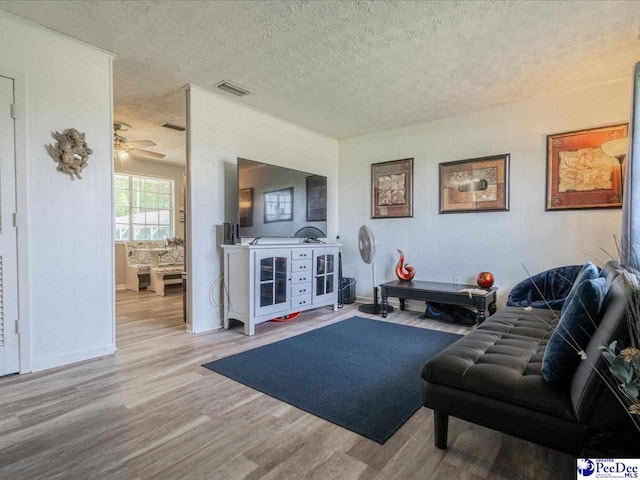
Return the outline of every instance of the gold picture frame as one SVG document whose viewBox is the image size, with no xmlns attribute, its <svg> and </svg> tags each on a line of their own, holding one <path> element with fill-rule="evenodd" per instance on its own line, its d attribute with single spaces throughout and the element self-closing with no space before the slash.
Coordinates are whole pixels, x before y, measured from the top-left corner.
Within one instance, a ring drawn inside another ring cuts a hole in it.
<svg viewBox="0 0 640 480">
<path fill-rule="evenodd" d="M 408 218 L 413 217 L 413 158 L 371 164 L 371 219 L 390 218 Z"/>
<path fill-rule="evenodd" d="M 628 122 L 611 125 L 548 135 L 547 140 L 546 181 L 545 211 L 610 208 L 621 208 L 629 136 Z"/>
<path fill-rule="evenodd" d="M 443 163 L 439 163 L 439 190 L 440 194 L 439 209 L 439 214 L 502 211 L 509 211 L 509 173 L 510 153 L 491 156 Z"/>
</svg>

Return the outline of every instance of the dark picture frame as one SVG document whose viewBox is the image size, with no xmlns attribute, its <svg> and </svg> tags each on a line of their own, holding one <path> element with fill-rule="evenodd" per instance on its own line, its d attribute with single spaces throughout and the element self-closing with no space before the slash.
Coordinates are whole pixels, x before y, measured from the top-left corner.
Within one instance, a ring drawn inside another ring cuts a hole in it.
<svg viewBox="0 0 640 480">
<path fill-rule="evenodd" d="M 440 163 L 439 168 L 439 214 L 489 212 L 500 212 L 509 211 L 509 179 L 510 153 L 498 155 Z"/>
<path fill-rule="evenodd" d="M 239 227 L 248 227 L 253 226 L 254 193 L 253 188 L 246 188 L 242 189 L 239 189 L 238 196 L 238 207 Z"/>
<path fill-rule="evenodd" d="M 306 176 L 306 221 L 310 222 L 315 221 L 326 221 L 327 213 L 327 177 L 318 175 Z"/>
<path fill-rule="evenodd" d="M 546 142 L 546 172 L 545 211 L 579 210 L 586 209 L 621 208 L 622 204 L 627 152 L 629 137 L 629 124 L 625 122 L 598 127 L 547 135 Z"/>
<path fill-rule="evenodd" d="M 407 158 L 398 160 L 377 163 L 371 164 L 371 219 L 392 218 L 413 218 L 413 170 L 414 158 Z"/>
<path fill-rule="evenodd" d="M 263 193 L 263 219 L 265 224 L 270 223 L 293 221 L 294 207 L 294 187 L 289 187 L 280 189 L 268 191 Z M 279 208 L 281 203 L 285 208 L 287 203 L 290 203 L 289 213 L 268 213 L 268 206 L 273 204 L 275 201 Z M 288 198 L 289 202 L 283 200 Z"/>
</svg>

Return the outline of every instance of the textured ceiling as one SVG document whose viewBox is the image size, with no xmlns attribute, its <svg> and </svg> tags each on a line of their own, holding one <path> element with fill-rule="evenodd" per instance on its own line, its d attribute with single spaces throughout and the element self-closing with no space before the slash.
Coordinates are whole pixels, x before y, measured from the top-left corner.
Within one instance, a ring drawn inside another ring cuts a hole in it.
<svg viewBox="0 0 640 480">
<path fill-rule="evenodd" d="M 145 159 L 164 163 L 185 164 L 186 160 L 186 140 L 184 132 L 169 129 L 159 126 L 166 122 L 176 125 L 186 126 L 185 112 L 186 108 L 185 92 L 181 88 L 164 95 L 153 97 L 144 97 L 132 103 L 117 101 L 114 110 L 114 121 L 123 122 L 131 126 L 131 130 L 121 133 L 128 141 L 139 140 L 152 140 L 158 145 L 154 147 L 143 147 L 143 149 L 165 154 L 165 159 Z"/>
<path fill-rule="evenodd" d="M 640 1 L 457 2 L 331 2 L 257 2 L 43 1 L 15 2 L 0 0 L 0 8 L 120 55 L 114 65 L 116 114 L 134 125 L 145 115 L 157 122 L 163 115 L 183 121 L 183 112 L 171 111 L 178 88 L 190 82 L 212 90 L 217 82 L 228 78 L 253 92 L 239 101 L 324 133 L 340 138 L 455 114 L 541 94 L 572 89 L 630 75 L 633 63 L 640 59 Z M 134 129 L 128 137 L 141 138 Z"/>
</svg>

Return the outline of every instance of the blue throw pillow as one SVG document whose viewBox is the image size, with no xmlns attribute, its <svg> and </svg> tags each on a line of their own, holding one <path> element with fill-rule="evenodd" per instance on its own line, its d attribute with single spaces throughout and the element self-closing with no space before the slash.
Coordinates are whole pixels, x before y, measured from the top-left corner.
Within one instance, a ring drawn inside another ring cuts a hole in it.
<svg viewBox="0 0 640 480">
<path fill-rule="evenodd" d="M 593 264 L 593 263 L 589 261 L 582 266 L 574 282 L 572 287 L 567 296 L 561 310 L 561 314 L 564 314 L 565 310 L 572 300 L 576 293 L 577 289 L 581 282 L 585 280 L 591 280 L 599 278 L 600 273 L 598 267 Z"/>
<path fill-rule="evenodd" d="M 548 342 L 542 361 L 542 377 L 549 382 L 564 382 L 569 380 L 572 376 L 579 363 L 580 359 L 578 352 L 584 350 L 597 326 L 599 312 L 605 296 L 605 278 L 599 278 L 583 280 L 577 287 L 571 300 L 566 301 L 561 318 L 554 332 Z"/>
</svg>

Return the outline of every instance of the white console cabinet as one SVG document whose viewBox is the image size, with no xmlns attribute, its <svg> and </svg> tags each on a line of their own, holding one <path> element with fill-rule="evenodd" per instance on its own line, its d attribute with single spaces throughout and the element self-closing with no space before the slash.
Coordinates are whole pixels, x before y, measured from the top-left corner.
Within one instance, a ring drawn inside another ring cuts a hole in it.
<svg viewBox="0 0 640 480">
<path fill-rule="evenodd" d="M 224 327 L 228 329 L 230 318 L 244 322 L 245 335 L 255 335 L 255 325 L 292 313 L 330 305 L 336 310 L 338 301 L 338 260 L 339 244 L 293 244 L 289 245 L 277 244 L 253 245 L 239 244 L 237 245 L 223 245 L 224 255 Z"/>
</svg>

